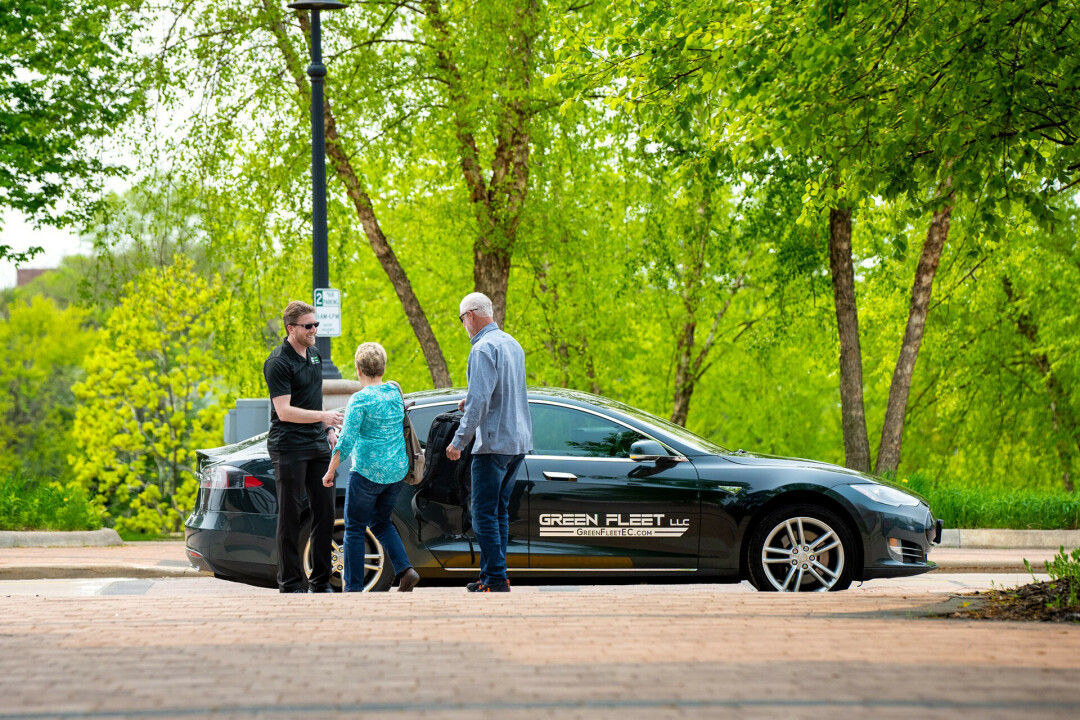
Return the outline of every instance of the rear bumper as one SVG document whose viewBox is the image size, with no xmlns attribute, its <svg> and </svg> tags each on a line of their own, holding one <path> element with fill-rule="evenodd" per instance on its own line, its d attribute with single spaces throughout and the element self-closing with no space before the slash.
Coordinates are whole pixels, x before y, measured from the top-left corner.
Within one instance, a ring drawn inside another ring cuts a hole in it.
<svg viewBox="0 0 1080 720">
<path fill-rule="evenodd" d="M 185 522 L 186 555 L 193 566 L 222 578 L 260 585 L 275 586 L 277 570 L 276 531 L 276 516 L 259 515 L 248 513 L 214 512 L 195 512 Z"/>
</svg>

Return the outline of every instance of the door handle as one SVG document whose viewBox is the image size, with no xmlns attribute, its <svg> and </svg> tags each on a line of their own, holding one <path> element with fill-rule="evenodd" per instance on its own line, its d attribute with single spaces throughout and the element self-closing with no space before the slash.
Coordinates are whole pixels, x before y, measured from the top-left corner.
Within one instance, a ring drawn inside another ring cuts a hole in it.
<svg viewBox="0 0 1080 720">
<path fill-rule="evenodd" d="M 577 482 L 577 476 L 571 473 L 548 471 L 542 471 L 546 480 L 558 481 Z"/>
</svg>

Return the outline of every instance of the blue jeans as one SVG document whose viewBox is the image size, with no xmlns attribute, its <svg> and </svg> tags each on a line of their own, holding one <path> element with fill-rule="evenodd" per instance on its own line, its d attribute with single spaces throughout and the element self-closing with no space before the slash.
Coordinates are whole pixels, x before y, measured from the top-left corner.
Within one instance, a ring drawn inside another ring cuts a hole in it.
<svg viewBox="0 0 1080 720">
<path fill-rule="evenodd" d="M 514 487 L 514 477 L 525 455 L 477 454 L 472 457 L 471 513 L 474 534 L 480 549 L 480 580 L 486 584 L 498 584 L 506 581 L 506 555 L 509 531 L 508 503 Z"/>
<path fill-rule="evenodd" d="M 375 483 L 355 471 L 350 473 L 345 503 L 344 562 L 343 584 L 345 592 L 359 592 L 364 590 L 365 560 L 365 534 L 368 527 L 383 546 L 395 572 L 399 574 L 408 568 L 412 567 L 398 532 L 391 519 L 391 513 L 403 483 L 399 482 L 385 484 Z"/>
</svg>

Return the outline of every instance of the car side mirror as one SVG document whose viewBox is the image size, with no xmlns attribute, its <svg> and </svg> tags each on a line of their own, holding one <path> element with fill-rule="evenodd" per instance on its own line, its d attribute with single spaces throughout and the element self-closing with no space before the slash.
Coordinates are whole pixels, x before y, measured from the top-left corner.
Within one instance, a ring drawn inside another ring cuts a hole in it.
<svg viewBox="0 0 1080 720">
<path fill-rule="evenodd" d="M 643 439 L 632 443 L 630 449 L 630 459 L 638 462 L 670 460 L 671 461 L 678 459 L 670 455 L 669 451 L 657 441 Z"/>
</svg>

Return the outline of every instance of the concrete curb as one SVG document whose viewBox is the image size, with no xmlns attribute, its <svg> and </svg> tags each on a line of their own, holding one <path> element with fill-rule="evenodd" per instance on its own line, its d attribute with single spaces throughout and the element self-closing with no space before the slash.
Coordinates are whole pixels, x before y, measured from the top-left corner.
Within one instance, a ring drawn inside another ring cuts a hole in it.
<svg viewBox="0 0 1080 720">
<path fill-rule="evenodd" d="M 1080 546 L 1080 530 L 1018 530 L 996 529 L 945 529 L 942 533 L 942 541 L 939 547 L 948 548 L 981 549 L 1057 549 L 1062 546 L 1069 550 Z"/>
<path fill-rule="evenodd" d="M 41 547 L 93 547 L 116 546 L 122 545 L 122 540 L 115 530 L 107 528 L 94 531 L 76 531 L 72 532 L 54 531 L 0 531 L 0 548 Z"/>
<path fill-rule="evenodd" d="M 33 565 L 0 567 L 0 580 L 36 580 L 114 578 L 156 579 L 182 577 L 212 577 L 212 573 L 205 573 L 189 566 L 184 567 L 163 565 L 148 566 L 124 564 L 106 565 L 72 565 Z"/>
</svg>

